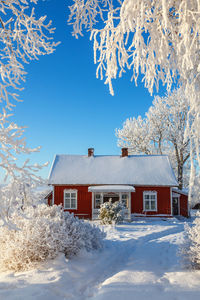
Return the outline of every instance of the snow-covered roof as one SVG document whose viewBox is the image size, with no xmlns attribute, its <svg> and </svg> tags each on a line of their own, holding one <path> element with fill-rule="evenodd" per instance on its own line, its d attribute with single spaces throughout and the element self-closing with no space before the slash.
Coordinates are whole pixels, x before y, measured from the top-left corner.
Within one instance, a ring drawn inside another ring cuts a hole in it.
<svg viewBox="0 0 200 300">
<path fill-rule="evenodd" d="M 173 188 L 172 191 L 175 193 L 182 194 L 188 196 L 188 190 L 186 189 L 181 190 L 177 188 Z"/>
<path fill-rule="evenodd" d="M 90 186 L 88 189 L 88 191 L 93 192 L 135 192 L 135 188 L 133 186 L 125 185 L 99 185 L 97 186 Z"/>
<path fill-rule="evenodd" d="M 50 172 L 49 180 L 49 184 L 87 184 L 91 185 L 96 184 L 101 185 L 110 184 L 108 185 L 118 184 L 138 185 L 161 186 L 177 186 L 178 184 L 170 164 L 168 157 L 163 155 L 131 155 L 126 157 L 114 156 L 93 156 L 89 157 L 84 155 L 56 155 Z"/>
</svg>

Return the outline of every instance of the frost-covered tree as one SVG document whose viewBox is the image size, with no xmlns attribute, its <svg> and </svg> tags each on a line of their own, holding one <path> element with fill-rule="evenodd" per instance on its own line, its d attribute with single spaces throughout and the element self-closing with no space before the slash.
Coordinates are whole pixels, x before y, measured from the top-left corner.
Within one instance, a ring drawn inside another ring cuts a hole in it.
<svg viewBox="0 0 200 300">
<path fill-rule="evenodd" d="M 194 78 L 199 72 L 199 30 L 200 6 L 198 0 L 138 0 L 134 1 L 130 0 L 73 0 L 74 4 L 70 6 L 70 16 L 69 21 L 73 26 L 73 34 L 77 37 L 82 34 L 83 27 L 92 32 L 91 37 L 94 41 L 95 62 L 98 64 L 97 74 L 99 71 L 102 77 L 105 73 L 106 81 L 110 86 L 111 93 L 112 87 L 111 81 L 122 74 L 127 69 L 131 69 L 134 79 L 137 80 L 140 71 L 144 76 L 145 87 L 146 85 L 152 93 L 154 85 L 158 86 L 159 79 L 170 89 L 173 82 L 179 76 L 181 81 Z"/>
<path fill-rule="evenodd" d="M 22 89 L 21 83 L 25 81 L 26 72 L 24 66 L 32 60 L 37 59 L 42 55 L 50 54 L 54 51 L 57 44 L 52 41 L 51 35 L 54 31 L 51 25 L 51 21 L 47 23 L 45 15 L 41 17 L 36 17 L 35 12 L 35 8 L 40 0 L 0 0 L 0 40 L 1 44 L 0 57 L 0 102 L 10 110 L 13 105 L 11 98 L 18 99 L 17 91 Z M 6 182 L 0 189 L 0 216 L 4 223 L 8 225 L 10 215 L 14 209 L 19 212 L 17 205 L 24 206 L 33 202 L 34 198 L 32 191 L 36 185 L 44 183 L 44 180 L 36 173 L 43 167 L 37 164 L 30 164 L 29 159 L 20 165 L 18 158 L 22 155 L 26 155 L 39 150 L 39 148 L 31 149 L 27 147 L 25 139 L 22 136 L 24 132 L 24 128 L 18 126 L 17 124 L 8 122 L 9 116 L 6 111 L 1 109 L 0 118 L 0 164 L 1 174 Z"/>
<path fill-rule="evenodd" d="M 199 144 L 200 130 L 200 29 L 200 5 L 199 0 L 116 0 L 73 0 L 73 4 L 70 8 L 70 14 L 69 21 L 73 26 L 73 33 L 76 37 L 81 34 L 84 28 L 91 32 L 91 38 L 94 43 L 94 60 L 97 65 L 97 74 L 102 80 L 105 76 L 105 83 L 109 85 L 111 94 L 113 95 L 112 80 L 118 77 L 122 76 L 123 72 L 130 70 L 133 78 L 137 84 L 138 75 L 142 73 L 144 85 L 153 93 L 154 87 L 159 88 L 159 82 L 166 86 L 168 92 L 170 91 L 174 83 L 184 87 L 186 97 L 189 101 L 190 110 L 188 114 L 188 128 L 187 133 L 191 142 L 191 176 L 190 181 L 192 186 L 195 179 L 195 169 L 193 164 L 194 148 L 198 164 L 200 166 Z"/>
<path fill-rule="evenodd" d="M 10 97 L 17 99 L 16 90 L 21 90 L 21 82 L 24 82 L 26 73 L 23 65 L 34 59 L 38 59 L 39 56 L 52 53 L 55 49 L 56 43 L 52 42 L 52 38 L 49 36 L 55 31 L 51 26 L 51 22 L 46 22 L 46 17 L 44 16 L 37 18 L 35 15 L 34 9 L 39 0 L 0 0 L 0 41 L 1 45 L 0 56 L 0 102 L 6 101 L 7 108 L 13 105 L 10 101 Z"/>
<path fill-rule="evenodd" d="M 34 196 L 32 191 L 36 186 L 44 184 L 44 180 L 36 173 L 43 167 L 47 165 L 31 164 L 28 158 L 24 163 L 20 163 L 19 157 L 22 155 L 28 155 L 34 152 L 39 151 L 40 147 L 32 149 L 28 147 L 25 139 L 23 136 L 24 132 L 24 128 L 19 126 L 13 122 L 10 122 L 9 119 L 12 115 L 3 110 L 3 112 L 0 116 L 0 162 L 1 176 L 5 183 L 7 183 L 0 188 L 0 216 L 4 223 L 8 225 L 10 214 L 14 211 L 12 210 L 18 209 L 18 206 L 23 207 L 29 204 L 33 204 L 34 200 Z"/>
<path fill-rule="evenodd" d="M 121 147 L 127 146 L 132 154 L 140 153 L 147 154 L 168 154 L 170 158 L 178 180 L 180 189 L 183 189 L 184 175 L 187 177 L 188 173 L 187 163 L 190 157 L 190 141 L 188 136 L 186 136 L 187 120 L 187 116 L 189 109 L 189 102 L 185 97 L 182 89 L 179 89 L 165 97 L 155 97 L 153 104 L 149 109 L 144 119 L 140 116 L 137 118 L 127 119 L 123 125 L 123 128 L 115 131 L 118 138 L 118 145 Z"/>
<path fill-rule="evenodd" d="M 139 115 L 138 118 L 130 118 L 125 121 L 122 129 L 116 129 L 116 135 L 118 138 L 118 146 L 121 147 L 128 147 L 129 149 L 129 153 L 136 154 L 141 153 L 146 154 L 150 154 L 154 153 L 155 148 L 154 150 L 152 143 L 151 145 L 151 141 L 149 131 L 149 126 L 147 118 L 143 118 Z"/>
</svg>

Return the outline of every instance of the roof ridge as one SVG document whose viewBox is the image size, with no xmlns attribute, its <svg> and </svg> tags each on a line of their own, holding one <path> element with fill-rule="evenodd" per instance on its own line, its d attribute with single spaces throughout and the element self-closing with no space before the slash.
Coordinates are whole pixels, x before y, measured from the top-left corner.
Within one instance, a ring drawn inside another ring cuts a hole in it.
<svg viewBox="0 0 200 300">
<path fill-rule="evenodd" d="M 166 154 L 149 154 L 151 155 L 145 154 L 131 154 L 127 156 L 124 157 L 168 157 L 168 155 Z M 88 155 L 84 154 L 86 155 L 80 154 L 56 154 L 55 157 L 60 156 L 73 156 L 78 157 L 76 156 L 83 157 L 88 157 Z M 121 155 L 107 154 L 104 155 L 102 154 L 98 155 L 91 156 L 93 157 L 121 157 Z"/>
</svg>

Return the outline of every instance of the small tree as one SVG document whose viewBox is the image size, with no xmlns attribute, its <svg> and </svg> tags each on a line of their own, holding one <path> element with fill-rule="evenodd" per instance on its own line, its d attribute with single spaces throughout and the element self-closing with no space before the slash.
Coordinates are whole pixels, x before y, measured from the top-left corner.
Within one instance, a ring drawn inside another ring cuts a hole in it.
<svg viewBox="0 0 200 300">
<path fill-rule="evenodd" d="M 112 199 L 109 199 L 109 201 L 102 204 L 101 203 L 99 218 L 100 219 L 102 224 L 113 224 L 111 223 L 118 224 L 120 221 L 121 223 L 124 219 L 125 208 L 122 202 L 118 201 L 112 203 Z"/>
</svg>

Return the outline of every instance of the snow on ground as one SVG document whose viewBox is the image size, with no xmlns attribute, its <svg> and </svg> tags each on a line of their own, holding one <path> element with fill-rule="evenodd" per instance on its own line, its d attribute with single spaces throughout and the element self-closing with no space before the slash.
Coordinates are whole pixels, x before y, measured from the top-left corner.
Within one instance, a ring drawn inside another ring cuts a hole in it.
<svg viewBox="0 0 200 300">
<path fill-rule="evenodd" d="M 68 261 L 62 256 L 55 260 L 43 265 L 39 269 L 21 273 L 0 273 L 0 300 L 20 300 L 18 299 L 57 300 L 65 299 L 74 300 L 123 300 L 130 299 L 145 300 L 151 297 L 155 300 L 173 300 L 200 299 L 200 271 L 185 270 L 181 264 L 180 259 L 177 255 L 178 246 L 183 243 L 184 237 L 183 231 L 185 222 L 174 219 L 166 220 L 138 219 L 130 223 L 128 223 L 114 227 L 112 226 L 104 226 L 104 230 L 108 233 L 105 242 L 105 248 L 101 251 L 86 253 L 82 253 L 78 256 Z"/>
</svg>

